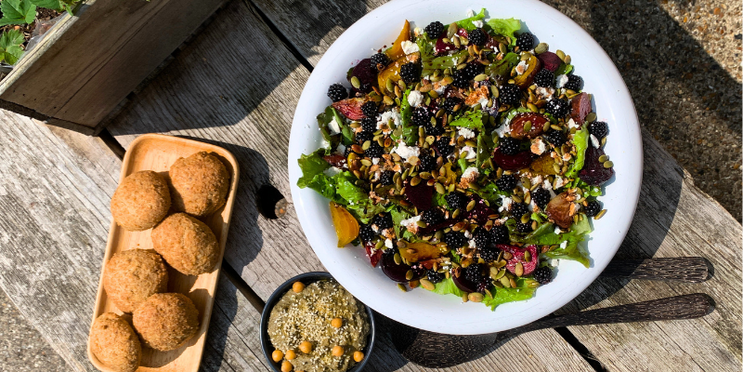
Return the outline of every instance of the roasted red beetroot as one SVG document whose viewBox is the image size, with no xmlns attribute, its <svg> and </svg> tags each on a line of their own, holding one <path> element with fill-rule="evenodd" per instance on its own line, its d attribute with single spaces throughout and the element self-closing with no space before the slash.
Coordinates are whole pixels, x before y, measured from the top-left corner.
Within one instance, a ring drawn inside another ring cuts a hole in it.
<svg viewBox="0 0 743 372">
<path fill-rule="evenodd" d="M 545 116 L 537 113 L 523 113 L 515 116 L 511 121 L 511 137 L 518 139 L 528 138 L 532 139 L 537 137 L 543 133 L 544 124 L 550 121 Z M 523 131 L 527 122 L 531 122 L 531 129 L 527 132 Z"/>
<path fill-rule="evenodd" d="M 346 117 L 352 120 L 361 120 L 364 116 L 361 107 L 367 100 L 363 98 L 349 98 L 336 102 L 332 103 L 332 107 L 337 110 Z"/>
<path fill-rule="evenodd" d="M 576 96 L 571 100 L 571 118 L 578 124 L 582 126 L 584 122 L 587 115 L 592 111 L 590 98 L 587 93 L 583 92 Z"/>
<path fill-rule="evenodd" d="M 352 77 L 354 76 L 358 78 L 361 84 L 360 88 L 354 90 L 364 93 L 368 93 L 372 91 L 372 87 L 377 84 L 377 71 L 370 58 L 368 58 L 360 61 L 353 69 L 351 73 L 348 77 L 349 83 L 350 83 Z"/>
<path fill-rule="evenodd" d="M 518 263 L 522 264 L 524 271 L 522 276 L 530 275 L 536 268 L 539 262 L 537 248 L 535 245 L 530 245 L 524 248 L 522 248 L 515 246 L 503 244 L 498 244 L 497 248 L 505 252 L 509 252 L 513 257 L 507 262 L 506 267 L 509 272 L 515 274 L 515 268 Z M 524 254 L 527 251 L 531 254 L 530 261 L 525 261 Z"/>
<path fill-rule="evenodd" d="M 407 184 L 404 189 L 404 193 L 408 201 L 414 205 L 420 211 L 425 211 L 430 209 L 432 205 L 432 199 L 434 190 L 434 186 L 429 186 L 423 182 L 415 186 Z"/>
<path fill-rule="evenodd" d="M 447 228 L 452 226 L 458 222 L 462 220 L 461 214 L 458 218 L 454 219 L 451 218 L 437 224 L 423 228 L 419 228 L 418 234 L 423 236 L 427 235 L 431 235 L 437 231 Z"/>
<path fill-rule="evenodd" d="M 579 173 L 579 177 L 589 185 L 597 186 L 601 185 L 610 179 L 614 175 L 613 167 L 609 168 L 605 168 L 603 164 L 599 161 L 599 157 L 605 154 L 601 148 L 596 148 L 589 144 L 585 154 L 585 160 L 583 168 Z"/>
<path fill-rule="evenodd" d="M 323 159 L 330 164 L 335 167 L 342 168 L 346 168 L 347 159 L 343 156 L 338 154 L 334 154 L 332 155 L 324 156 Z"/>
<path fill-rule="evenodd" d="M 459 28 L 456 34 L 462 37 L 469 39 L 469 38 L 467 30 L 463 28 Z"/>
<path fill-rule="evenodd" d="M 498 213 L 486 205 L 484 200 L 478 197 L 474 196 L 474 198 L 476 201 L 475 207 L 470 211 L 466 213 L 466 218 L 475 220 L 479 225 L 483 225 L 487 222 L 489 214 L 490 215 Z"/>
<path fill-rule="evenodd" d="M 443 38 L 438 38 L 434 47 L 434 52 L 436 55 L 440 55 L 445 54 L 450 51 L 455 50 L 457 49 L 455 45 L 451 43 L 444 43 Z"/>
<path fill-rule="evenodd" d="M 425 269 L 419 265 L 412 267 L 401 262 L 399 265 L 394 262 L 394 255 L 397 250 L 385 252 L 381 257 L 380 264 L 383 273 L 395 282 L 408 282 L 406 276 L 408 271 L 413 271 L 413 278 L 410 280 L 420 279 L 425 273 Z"/>
<path fill-rule="evenodd" d="M 364 244 L 365 250 L 366 250 L 366 254 L 369 259 L 372 266 L 372 267 L 376 267 L 382 256 L 383 251 L 381 250 L 377 250 L 372 253 L 372 252 L 375 247 L 375 243 L 370 241 Z"/>
<path fill-rule="evenodd" d="M 554 53 L 547 51 L 536 56 L 542 63 L 543 68 L 547 69 L 553 72 L 557 70 L 562 62 L 560 58 Z"/>
<path fill-rule="evenodd" d="M 496 149 L 496 150 L 493 156 L 493 160 L 497 165 L 506 170 L 517 170 L 529 167 L 534 158 L 530 151 L 524 151 L 520 152 L 515 155 L 507 155 L 503 153 L 500 149 Z"/>
<path fill-rule="evenodd" d="M 472 293 L 477 292 L 477 284 L 469 280 L 463 274 L 458 276 L 452 274 L 452 279 L 455 285 L 461 290 L 468 293 Z"/>
</svg>

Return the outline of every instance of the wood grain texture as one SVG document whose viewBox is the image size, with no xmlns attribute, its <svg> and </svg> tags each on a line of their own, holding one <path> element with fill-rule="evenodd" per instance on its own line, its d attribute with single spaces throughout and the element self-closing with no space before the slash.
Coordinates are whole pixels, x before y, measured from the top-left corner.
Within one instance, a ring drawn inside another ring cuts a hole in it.
<svg viewBox="0 0 743 372">
<path fill-rule="evenodd" d="M 611 261 L 601 275 L 605 277 L 617 277 L 629 279 L 648 280 L 666 280 L 679 281 L 693 283 L 699 283 L 707 280 L 710 276 L 710 265 L 707 260 L 701 257 L 671 257 L 667 258 L 637 259 L 619 259 Z"/>
<path fill-rule="evenodd" d="M 0 99 L 20 106 L 42 115 L 93 128 L 211 15 L 226 0 L 167 0 L 152 2 L 133 0 L 92 0 L 79 7 L 76 16 L 65 15 L 36 47 L 24 56 L 9 75 L 0 84 Z"/>
<path fill-rule="evenodd" d="M 266 219 L 256 212 L 259 187 L 270 182 L 291 202 L 287 169 L 287 150 L 292 114 L 309 73 L 268 29 L 247 2 L 233 2 L 148 86 L 142 90 L 112 123 L 108 129 L 125 147 L 140 133 L 159 132 L 207 139 L 221 145 L 235 154 L 241 165 L 242 180 L 225 258 L 257 294 L 265 299 L 286 279 L 303 272 L 324 269 L 305 240 L 293 207 L 280 219 Z M 531 355 L 527 364 L 532 370 L 546 371 L 556 368 L 577 371 L 591 371 L 591 367 L 554 331 L 546 330 L 516 338 L 508 345 L 485 357 L 451 369 L 455 371 L 486 370 L 496 363 L 523 363 L 524 351 Z M 375 353 L 381 357 L 368 368 L 381 371 L 421 369 L 405 362 L 387 341 L 380 341 Z M 560 367 L 553 367 L 555 358 L 566 361 Z M 236 40 L 249 40 L 235 48 Z M 539 347 L 548 344 L 550 348 Z"/>
</svg>

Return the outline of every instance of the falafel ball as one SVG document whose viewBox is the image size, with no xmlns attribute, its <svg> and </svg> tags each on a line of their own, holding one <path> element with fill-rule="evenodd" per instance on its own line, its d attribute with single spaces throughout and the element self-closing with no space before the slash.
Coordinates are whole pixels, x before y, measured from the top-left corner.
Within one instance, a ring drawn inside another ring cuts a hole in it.
<svg viewBox="0 0 743 372">
<path fill-rule="evenodd" d="M 214 233 L 205 223 L 185 213 L 177 213 L 169 216 L 153 229 L 151 235 L 154 249 L 162 256 L 169 265 L 185 275 L 198 275 L 211 271 L 219 259 L 220 249 Z"/>
<path fill-rule="evenodd" d="M 153 294 L 160 293 L 167 291 L 168 277 L 168 272 L 161 256 L 152 250 L 136 249 L 125 250 L 112 256 L 105 266 L 103 281 L 104 288 L 108 296 L 121 311 L 128 313 L 133 312 L 135 308 Z"/>
<path fill-rule="evenodd" d="M 96 318 L 91 328 L 91 332 L 89 337 L 90 349 L 94 356 L 107 367 L 118 372 L 133 372 L 139 367 L 142 354 L 142 349 L 139 339 L 129 323 L 121 316 L 111 312 L 103 314 Z"/>
<path fill-rule="evenodd" d="M 199 326 L 199 313 L 192 301 L 185 295 L 178 293 L 164 293 L 152 295 L 133 312 L 133 321 L 134 327 L 141 337 L 145 346 L 162 351 L 174 350 L 182 346 L 198 332 Z"/>
<path fill-rule="evenodd" d="M 169 189 L 166 179 L 154 171 L 147 170 L 133 173 L 126 177 L 117 188 L 111 200 L 111 212 L 115 221 L 126 230 L 133 231 L 140 231 L 150 229 L 165 218 L 171 206 L 171 198 Z"/>
<path fill-rule="evenodd" d="M 180 158 L 170 167 L 169 174 L 172 188 L 173 204 L 175 211 L 184 212 L 198 217 L 205 216 L 214 212 L 225 204 L 229 185 L 230 176 L 224 164 L 214 155 L 205 151 L 201 151 L 186 158 Z"/>
</svg>

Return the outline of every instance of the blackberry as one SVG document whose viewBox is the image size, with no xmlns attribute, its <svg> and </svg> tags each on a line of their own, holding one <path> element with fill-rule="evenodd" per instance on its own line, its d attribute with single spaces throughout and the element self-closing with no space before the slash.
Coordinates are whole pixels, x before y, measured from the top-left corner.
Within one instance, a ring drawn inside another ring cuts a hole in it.
<svg viewBox="0 0 743 372">
<path fill-rule="evenodd" d="M 424 211 L 421 216 L 421 221 L 425 222 L 429 226 L 435 225 L 440 223 L 444 221 L 444 215 L 436 208 Z"/>
<path fill-rule="evenodd" d="M 588 132 L 593 135 L 600 139 L 604 137 L 608 134 L 608 127 L 606 122 L 596 121 L 592 122 L 588 125 Z"/>
<path fill-rule="evenodd" d="M 512 216 L 519 220 L 525 214 L 529 212 L 529 209 L 526 203 L 513 203 L 511 206 L 510 212 Z"/>
<path fill-rule="evenodd" d="M 453 192 L 445 196 L 445 199 L 447 203 L 452 210 L 460 209 L 461 210 L 465 210 L 468 203 L 468 198 L 464 194 L 457 192 Z"/>
<path fill-rule="evenodd" d="M 599 202 L 597 201 L 589 201 L 585 207 L 584 205 L 584 208 L 585 212 L 588 217 L 593 217 L 597 215 L 601 210 L 601 206 Z"/>
<path fill-rule="evenodd" d="M 537 86 L 542 87 L 554 87 L 555 81 L 555 77 L 553 72 L 545 68 L 544 68 L 535 75 L 534 82 Z"/>
<path fill-rule="evenodd" d="M 547 112 L 551 114 L 557 118 L 564 118 L 568 113 L 570 109 L 570 104 L 566 100 L 562 99 L 552 99 L 548 101 L 547 100 L 545 108 Z"/>
<path fill-rule="evenodd" d="M 531 193 L 531 198 L 534 202 L 540 209 L 544 210 L 546 206 L 549 202 L 551 198 L 549 191 L 543 188 L 539 187 Z"/>
<path fill-rule="evenodd" d="M 372 228 L 371 225 L 362 225 L 359 231 L 359 237 L 362 242 L 369 242 L 376 238 L 377 234 Z"/>
<path fill-rule="evenodd" d="M 454 114 L 454 107 L 460 104 L 460 108 L 463 103 L 462 99 L 455 97 L 447 97 L 442 106 L 442 107 L 449 115 Z"/>
<path fill-rule="evenodd" d="M 572 75 L 568 75 L 568 81 L 564 84 L 563 88 L 577 92 L 581 90 L 583 86 L 583 80 L 580 76 L 574 75 L 570 74 Z"/>
<path fill-rule="evenodd" d="M 477 284 L 477 292 L 482 293 L 484 293 L 492 287 L 492 280 L 488 277 L 483 277 Z"/>
<path fill-rule="evenodd" d="M 414 124 L 418 126 L 423 126 L 426 124 L 430 124 L 430 120 L 432 115 L 428 108 L 423 106 L 418 106 L 414 111 L 411 118 Z"/>
<path fill-rule="evenodd" d="M 418 65 L 412 62 L 408 62 L 410 63 L 403 64 L 400 69 L 399 73 L 402 79 L 407 83 L 411 83 L 416 82 L 420 79 L 420 75 L 421 71 Z"/>
<path fill-rule="evenodd" d="M 468 63 L 462 71 L 464 71 L 465 77 L 469 80 L 473 79 L 478 75 L 483 73 L 484 71 L 484 66 L 481 64 L 477 62 L 471 62 L 473 63 Z"/>
<path fill-rule="evenodd" d="M 520 141 L 514 138 L 508 137 L 503 137 L 499 141 L 498 149 L 503 153 L 507 155 L 516 155 L 520 150 Z"/>
<path fill-rule="evenodd" d="M 384 53 L 376 53 L 371 57 L 371 61 L 375 68 L 379 71 L 383 70 L 391 61 L 389 57 Z"/>
<path fill-rule="evenodd" d="M 515 105 L 519 103 L 521 99 L 521 92 L 518 86 L 511 84 L 507 84 L 500 87 L 499 90 L 499 96 L 498 98 L 501 103 L 509 105 Z"/>
<path fill-rule="evenodd" d="M 509 237 L 509 233 L 508 228 L 504 225 L 496 225 L 491 228 L 490 233 L 493 244 L 507 244 L 510 242 Z"/>
<path fill-rule="evenodd" d="M 469 81 L 470 81 L 463 68 L 462 70 L 458 70 L 454 71 L 453 76 L 452 75 L 453 79 L 452 85 L 458 88 L 462 88 L 463 89 L 468 87 L 469 85 Z"/>
<path fill-rule="evenodd" d="M 383 213 L 374 216 L 371 221 L 371 225 L 376 225 L 379 230 L 385 230 L 393 227 L 393 222 L 390 214 L 388 213 Z"/>
<path fill-rule="evenodd" d="M 344 88 L 341 84 L 335 83 L 337 84 L 332 84 L 329 88 L 327 94 L 330 99 L 334 102 L 336 102 L 344 99 L 348 97 L 348 92 L 345 87 Z"/>
<path fill-rule="evenodd" d="M 455 249 L 467 245 L 468 241 L 463 232 L 459 232 L 451 231 L 444 236 L 444 241 L 450 249 Z"/>
<path fill-rule="evenodd" d="M 428 154 L 424 154 L 420 156 L 419 161 L 418 170 L 421 172 L 430 172 L 430 171 L 435 169 L 437 165 L 436 159 Z"/>
<path fill-rule="evenodd" d="M 433 21 L 429 25 L 425 27 L 425 31 L 428 35 L 429 38 L 434 39 L 438 39 L 444 30 L 444 26 L 441 22 L 437 21 Z"/>
<path fill-rule="evenodd" d="M 482 273 L 483 265 L 475 263 L 471 264 L 465 268 L 463 274 L 466 279 L 473 283 L 479 283 L 483 277 Z"/>
<path fill-rule="evenodd" d="M 439 153 L 442 157 L 446 157 L 447 155 L 451 154 L 454 148 L 454 146 L 450 144 L 450 138 L 445 136 L 437 140 L 436 140 L 434 144 Z"/>
<path fill-rule="evenodd" d="M 369 117 L 364 117 L 366 118 L 361 119 L 361 126 L 363 131 L 366 132 L 375 132 L 377 129 L 377 124 L 375 120 L 373 118 Z"/>
<path fill-rule="evenodd" d="M 485 44 L 487 40 L 487 36 L 484 31 L 480 28 L 477 28 L 468 34 L 469 39 L 469 43 L 474 45 L 481 46 Z"/>
<path fill-rule="evenodd" d="M 567 140 L 567 137 L 565 133 L 561 131 L 557 130 L 551 130 L 545 134 L 545 139 L 551 144 L 556 147 L 562 146 Z"/>
<path fill-rule="evenodd" d="M 474 234 L 474 238 L 475 244 L 478 249 L 487 249 L 491 244 L 491 237 L 489 232 L 483 228 L 480 227 L 475 230 Z"/>
<path fill-rule="evenodd" d="M 384 148 L 380 146 L 377 142 L 372 142 L 369 148 L 363 152 L 365 155 L 370 158 L 380 158 L 384 153 Z"/>
<path fill-rule="evenodd" d="M 436 271 L 432 270 L 428 270 L 427 274 L 427 278 L 431 283 L 435 284 L 440 282 L 445 279 L 445 275 L 444 273 L 440 273 Z"/>
<path fill-rule="evenodd" d="M 517 37 L 516 46 L 518 46 L 519 47 L 521 51 L 527 51 L 532 49 L 534 45 L 534 41 L 533 36 L 532 34 L 527 32 L 528 33 L 523 33 Z"/>
<path fill-rule="evenodd" d="M 355 136 L 356 141 L 360 144 L 362 144 L 367 141 L 372 140 L 374 136 L 372 132 L 367 131 L 363 131 L 361 132 L 357 132 Z"/>
<path fill-rule="evenodd" d="M 498 250 L 494 247 L 491 246 L 483 249 L 479 249 L 479 254 L 481 258 L 487 262 L 491 262 L 495 260 L 498 256 Z"/>
<path fill-rule="evenodd" d="M 443 135 L 445 132 L 445 128 L 444 130 L 443 125 L 438 125 L 438 123 L 435 124 L 430 121 L 428 123 L 424 124 L 424 129 L 427 135 L 438 136 Z"/>
<path fill-rule="evenodd" d="M 377 104 L 375 102 L 371 101 L 366 101 L 361 107 L 362 112 L 366 117 L 371 118 L 376 118 L 378 110 Z"/>
<path fill-rule="evenodd" d="M 545 266 L 542 267 L 538 268 L 534 271 L 533 276 L 534 280 L 535 280 L 541 284 L 546 284 L 552 281 L 552 271 L 549 267 Z"/>
<path fill-rule="evenodd" d="M 511 175 L 502 175 L 495 183 L 499 190 L 506 192 L 511 192 L 517 185 L 517 180 L 515 176 Z"/>
<path fill-rule="evenodd" d="M 530 220 L 526 223 L 522 223 L 521 221 L 517 221 L 516 226 L 517 231 L 523 233 L 527 233 L 532 231 L 532 224 Z"/>
<path fill-rule="evenodd" d="M 380 184 L 384 186 L 392 185 L 394 182 L 394 176 L 395 172 L 393 171 L 390 170 L 382 172 L 382 173 L 380 177 Z"/>
</svg>

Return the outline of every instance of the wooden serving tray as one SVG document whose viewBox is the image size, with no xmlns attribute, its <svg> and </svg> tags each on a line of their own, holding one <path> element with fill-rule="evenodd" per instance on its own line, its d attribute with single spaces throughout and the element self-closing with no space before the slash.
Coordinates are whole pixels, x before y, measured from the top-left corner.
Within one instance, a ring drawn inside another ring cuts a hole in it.
<svg viewBox="0 0 743 372">
<path fill-rule="evenodd" d="M 168 292 L 176 292 L 185 294 L 193 301 L 199 312 L 200 328 L 196 336 L 181 348 L 167 352 L 157 351 L 143 346 L 141 366 L 137 371 L 182 372 L 198 370 L 203 351 L 226 241 L 239 177 L 239 167 L 234 157 L 229 151 L 217 146 L 193 140 L 157 134 L 146 134 L 140 136 L 131 143 L 123 160 L 120 178 L 120 182 L 131 173 L 143 170 L 152 170 L 157 172 L 166 173 L 174 162 L 181 157 L 187 157 L 199 151 L 208 151 L 217 155 L 224 164 L 231 177 L 231 183 L 225 206 L 211 215 L 201 219 L 211 228 L 220 244 L 221 252 L 215 268 L 211 272 L 195 276 L 183 275 L 168 266 L 169 279 Z M 93 314 L 93 321 L 104 312 L 122 313 L 108 298 L 103 288 L 103 269 L 113 254 L 130 249 L 152 249 L 151 230 L 132 232 L 125 230 L 112 221 Z M 92 353 L 88 345 L 88 356 L 92 364 L 101 371 L 110 372 Z"/>
</svg>

